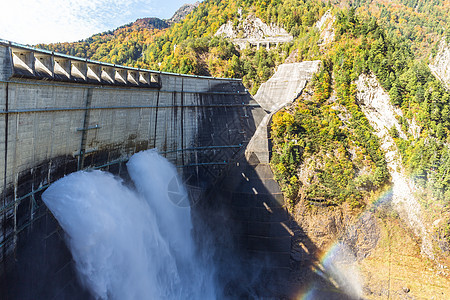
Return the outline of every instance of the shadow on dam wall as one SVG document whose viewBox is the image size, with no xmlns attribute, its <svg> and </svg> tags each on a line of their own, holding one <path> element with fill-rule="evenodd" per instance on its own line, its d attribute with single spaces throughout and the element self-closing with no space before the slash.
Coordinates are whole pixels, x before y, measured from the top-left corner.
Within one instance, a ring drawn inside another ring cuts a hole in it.
<svg viewBox="0 0 450 300">
<path fill-rule="evenodd" d="M 320 251 L 286 209 L 282 193 L 273 178 L 273 174 L 268 165 L 260 162 L 254 157 L 248 160 L 243 156 L 225 171 L 220 184 L 210 190 L 208 196 L 195 210 L 194 217 L 200 231 L 194 234 L 202 249 L 210 252 L 216 267 L 215 277 L 222 299 L 299 299 L 310 291 L 314 290 L 314 299 L 355 299 L 337 286 L 331 274 L 327 274 L 320 262 Z M 300 240 L 302 244 L 301 248 L 296 247 L 295 260 L 292 256 L 293 243 Z M 203 228 L 207 228 L 206 235 Z"/>
<path fill-rule="evenodd" d="M 268 176 L 267 169 L 254 162 L 250 164 L 243 156 L 229 167 L 218 186 L 209 188 L 208 195 L 193 207 L 192 216 L 194 223 L 194 237 L 204 255 L 211 255 L 216 269 L 215 279 L 217 283 L 219 298 L 230 299 L 247 299 L 271 297 L 278 299 L 290 299 L 314 285 L 319 287 L 321 291 L 316 299 L 351 299 L 338 289 L 331 281 L 315 272 L 319 268 L 318 249 L 309 239 L 302 229 L 289 215 L 283 207 L 283 199 L 266 188 L 267 182 L 263 178 Z M 35 215 L 43 215 L 22 233 L 15 254 L 12 258 L 14 267 L 1 282 L 1 299 L 93 299 L 78 281 L 72 257 L 64 241 L 64 233 L 48 209 L 42 204 Z M 291 259 L 291 239 L 293 235 L 300 236 L 304 247 L 300 262 Z M 109 171 L 125 179 L 129 177 L 124 163 L 113 166 Z M 293 283 L 291 279 L 292 272 L 301 273 L 302 281 Z M 253 188 L 258 189 L 258 194 L 253 194 Z M 36 196 L 37 201 L 41 201 L 39 192 Z M 244 179 L 243 174 L 250 180 Z"/>
<path fill-rule="evenodd" d="M 321 277 L 314 271 L 318 266 L 317 249 L 297 223 L 293 222 L 284 206 L 283 198 L 268 165 L 261 164 L 256 160 L 246 160 L 244 156 L 245 145 L 256 130 L 256 125 L 262 118 L 262 109 L 257 106 L 244 106 L 236 108 L 208 107 L 211 103 L 235 103 L 239 101 L 253 103 L 250 96 L 237 99 L 226 95 L 200 94 L 198 100 L 204 106 L 200 115 L 196 149 L 185 156 L 186 162 L 178 161 L 184 180 L 193 190 L 196 204 L 193 208 L 194 235 L 202 250 L 212 255 L 216 270 L 215 277 L 218 283 L 219 295 L 224 298 L 241 299 L 260 297 L 290 298 L 313 284 L 319 284 L 324 291 L 324 298 L 332 294 L 342 299 L 348 298 L 325 277 Z M 0 281 L 0 299 L 88 299 L 92 296 L 79 284 L 71 255 L 64 242 L 64 233 L 41 199 L 42 189 L 25 198 L 16 208 L 15 220 L 3 219 L 3 232 L 18 230 L 13 251 L 8 254 L 3 246 L 2 277 Z M 35 187 L 45 181 L 52 182 L 78 169 L 79 161 L 72 156 L 61 156 L 36 164 L 32 171 L 19 174 L 17 189 L 11 188 L 4 191 L 3 198 L 25 197 Z M 106 170 L 127 180 L 128 176 L 124 160 L 112 165 L 120 156 L 119 145 L 107 145 L 104 149 L 86 156 L 84 160 L 86 167 L 95 167 Z M 291 260 L 291 245 L 292 235 L 301 235 L 306 250 L 300 254 L 303 258 L 300 264 Z M 152 143 L 130 140 L 125 142 L 136 151 L 152 148 Z M 293 270 L 303 273 L 302 282 L 292 284 L 290 277 Z M 169 144 L 160 145 L 166 154 L 175 149 Z M 215 86 L 214 90 L 230 89 L 225 86 Z M 224 147 L 228 145 L 242 145 L 238 148 Z M 174 117 L 180 117 L 180 111 L 174 111 Z M 207 148 L 214 145 L 222 147 Z"/>
<path fill-rule="evenodd" d="M 314 285 L 321 289 L 316 299 L 352 299 L 338 289 L 331 281 L 315 272 L 319 263 L 317 247 L 311 242 L 298 224 L 291 219 L 287 212 L 282 213 L 280 198 L 265 188 L 265 182 L 259 178 L 266 171 L 242 158 L 236 162 L 234 167 L 229 169 L 222 184 L 210 190 L 207 198 L 193 207 L 194 236 L 202 251 L 211 253 L 216 272 L 215 277 L 220 298 L 233 299 L 248 299 L 261 298 L 290 299 Z M 64 241 L 64 233 L 50 212 L 43 204 L 35 214 L 44 216 L 37 220 L 23 232 L 24 238 L 20 238 L 14 258 L 14 268 L 1 282 L 1 299 L 92 299 L 89 293 L 79 283 L 71 255 Z M 289 233 L 301 237 L 304 247 L 301 263 L 290 258 L 291 238 L 286 238 Z M 117 165 L 111 172 L 124 178 L 128 178 L 126 167 Z M 290 277 L 293 271 L 302 274 L 302 282 L 292 282 Z M 258 195 L 248 193 L 248 187 L 258 187 Z M 271 224 L 261 222 L 259 226 L 255 226 L 259 221 L 279 219 Z M 246 174 L 249 181 L 242 177 L 242 173 Z M 270 207 L 272 212 L 268 211 L 266 207 Z M 35 198 L 40 200 L 40 194 Z M 287 229 L 280 223 L 287 225 Z"/>
<path fill-rule="evenodd" d="M 127 180 L 126 157 L 141 150 L 158 147 L 159 151 L 178 167 L 196 200 L 201 199 L 207 188 L 214 185 L 225 167 L 233 162 L 255 130 L 255 116 L 261 109 L 246 91 L 240 82 L 219 82 L 212 80 L 209 91 L 194 94 L 190 90 L 188 100 L 183 92 L 173 92 L 160 107 L 150 107 L 144 109 L 156 114 L 161 122 L 172 123 L 151 126 L 149 140 L 139 140 L 133 132 L 128 132 L 128 138 L 121 143 L 102 144 L 93 152 L 84 154 L 80 168 L 80 159 L 72 154 L 54 157 L 34 164 L 28 168 L 18 172 L 15 184 L 10 184 L 3 191 L 1 197 L 3 205 L 0 217 L 1 228 L 0 253 L 0 299 L 88 299 L 89 295 L 80 285 L 77 279 L 73 261 L 64 241 L 64 233 L 52 215 L 42 202 L 41 195 L 49 184 L 79 169 L 94 168 L 108 171 Z M 196 136 L 188 137 L 186 132 L 194 132 Z M 97 118 L 101 119 L 101 110 L 97 110 Z M 51 135 L 54 131 L 40 134 L 41 136 Z M 168 128 L 160 134 L 157 128 Z M 26 116 L 35 120 L 32 112 Z M 18 85 L 35 84 L 27 81 Z M 192 129 L 192 124 L 197 124 L 196 128 Z M 78 123 L 83 126 L 82 118 Z M 69 115 L 69 119 L 74 119 L 73 115 Z M 87 141 L 94 140 L 88 136 Z M 181 87 L 184 81 L 180 79 Z"/>
</svg>

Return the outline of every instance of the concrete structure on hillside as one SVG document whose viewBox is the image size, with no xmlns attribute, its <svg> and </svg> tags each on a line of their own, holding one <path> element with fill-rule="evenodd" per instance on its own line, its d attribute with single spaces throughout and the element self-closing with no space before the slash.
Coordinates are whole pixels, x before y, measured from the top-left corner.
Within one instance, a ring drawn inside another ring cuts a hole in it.
<svg viewBox="0 0 450 300">
<path fill-rule="evenodd" d="M 265 110 L 266 114 L 260 123 L 246 150 L 246 155 L 249 159 L 252 154 L 263 163 L 268 164 L 270 157 L 268 149 L 270 149 L 269 144 L 270 137 L 268 127 L 271 121 L 272 115 L 285 106 L 293 102 L 301 93 L 305 87 L 308 81 L 312 79 L 313 74 L 317 72 L 322 61 L 306 61 L 299 63 L 281 64 L 277 69 L 276 73 L 266 82 L 262 84 L 254 98 L 261 106 Z"/>
<path fill-rule="evenodd" d="M 215 35 L 218 36 L 222 36 L 231 40 L 233 44 L 237 45 L 241 49 L 245 49 L 248 45 L 257 47 L 258 50 L 263 45 L 268 51 L 271 46 L 277 46 L 283 43 L 289 42 L 293 40 L 293 36 L 284 29 L 274 24 L 267 25 L 260 19 L 253 15 L 249 15 L 245 19 L 239 18 L 239 22 L 236 27 L 231 20 L 221 26 Z"/>
</svg>

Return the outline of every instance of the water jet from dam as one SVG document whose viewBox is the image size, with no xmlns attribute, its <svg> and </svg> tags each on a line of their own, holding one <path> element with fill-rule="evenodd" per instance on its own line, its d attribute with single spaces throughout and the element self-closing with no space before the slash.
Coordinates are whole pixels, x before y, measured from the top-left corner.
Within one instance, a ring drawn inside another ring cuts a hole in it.
<svg viewBox="0 0 450 300">
<path fill-rule="evenodd" d="M 56 218 L 67 235 L 66 239 L 76 265 L 80 281 L 87 287 L 95 298 L 108 299 L 215 299 L 212 265 L 206 266 L 198 257 L 191 233 L 192 225 L 189 206 L 179 204 L 188 201 L 185 187 L 175 184 L 179 181 L 175 167 L 153 149 L 133 155 L 127 165 L 134 187 L 126 186 L 123 181 L 109 173 L 101 171 L 82 171 L 70 174 L 51 185 L 43 195 L 44 201 Z"/>
</svg>

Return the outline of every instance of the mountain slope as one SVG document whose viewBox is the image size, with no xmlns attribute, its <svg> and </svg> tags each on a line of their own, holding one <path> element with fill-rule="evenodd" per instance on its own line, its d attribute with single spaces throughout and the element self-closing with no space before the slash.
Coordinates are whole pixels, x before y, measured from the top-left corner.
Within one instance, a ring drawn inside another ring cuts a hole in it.
<svg viewBox="0 0 450 300">
<path fill-rule="evenodd" d="M 157 37 L 163 34 L 168 25 L 166 22 L 156 18 L 147 18 L 143 19 L 139 19 L 133 23 L 120 27 L 114 30 L 94 35 L 88 39 L 71 43 L 41 44 L 35 45 L 39 48 L 75 56 L 106 62 L 131 66 L 142 67 L 143 65 L 137 62 L 146 46 L 152 42 Z"/>
<path fill-rule="evenodd" d="M 149 67 L 138 61 L 146 47 L 156 38 L 164 34 L 165 30 L 173 24 L 181 21 L 199 5 L 197 4 L 186 4 L 179 8 L 170 19 L 166 20 L 151 17 L 138 19 L 134 22 L 121 26 L 114 30 L 96 34 L 82 41 L 72 43 L 38 44 L 37 47 L 53 51 L 90 59 L 117 64 L 139 67 Z"/>
<path fill-rule="evenodd" d="M 440 27 L 450 17 L 446 12 L 449 1 L 384 1 L 347 1 L 336 3 L 332 10 L 335 19 L 334 24 L 335 42 L 328 42 L 328 47 L 318 46 L 322 35 L 314 25 L 330 8 L 325 2 L 295 0 L 277 1 L 246 0 L 234 1 L 209 0 L 201 3 L 180 22 L 166 28 L 165 22 L 154 19 L 142 19 L 111 32 L 100 34 L 78 43 L 42 46 L 71 54 L 84 53 L 83 57 L 164 71 L 225 77 L 240 77 L 253 94 L 273 73 L 274 68 L 290 55 L 290 60 L 320 59 L 326 62 L 324 71 L 316 78 L 317 89 L 314 100 L 321 110 L 329 102 L 332 86 L 336 100 L 349 111 L 351 117 L 358 121 L 361 111 L 355 103 L 353 81 L 362 73 L 373 72 L 393 103 L 403 111 L 402 126 L 407 128 L 411 122 L 415 122 L 421 130 L 419 140 L 398 138 L 397 142 L 405 164 L 414 175 L 427 178 L 433 173 L 446 174 L 442 168 L 433 166 L 446 157 L 445 150 L 450 131 L 449 95 L 430 71 L 425 60 L 416 60 L 428 56 L 431 46 L 424 50 L 422 43 L 427 40 L 433 41 L 445 30 Z M 237 28 L 249 16 L 257 16 L 267 24 L 275 23 L 294 36 L 293 41 L 269 50 L 250 48 L 239 50 L 227 38 L 214 36 L 221 25 L 227 23 Z M 370 180 L 375 187 L 386 181 L 386 172 L 381 169 L 383 164 L 376 153 L 380 148 L 366 132 L 372 132 L 370 126 L 363 126 L 363 131 L 354 126 L 348 139 L 359 142 L 370 155 L 370 160 L 378 167 L 377 177 Z M 436 194 L 450 200 L 450 181 L 433 184 Z M 333 190 L 326 189 L 328 194 L 321 196 L 338 195 Z M 422 152 L 436 149 L 431 156 Z M 401 35 L 410 31 L 415 28 L 414 34 Z M 335 130 L 330 123 L 326 128 Z M 350 182 L 351 176 L 342 180 Z M 424 37 L 419 32 L 428 32 Z M 429 14 L 429 20 L 422 18 Z M 408 18 L 409 22 L 405 23 L 403 18 Z M 335 196 L 342 200 L 344 196 Z M 349 194 L 354 187 L 349 187 Z"/>
</svg>

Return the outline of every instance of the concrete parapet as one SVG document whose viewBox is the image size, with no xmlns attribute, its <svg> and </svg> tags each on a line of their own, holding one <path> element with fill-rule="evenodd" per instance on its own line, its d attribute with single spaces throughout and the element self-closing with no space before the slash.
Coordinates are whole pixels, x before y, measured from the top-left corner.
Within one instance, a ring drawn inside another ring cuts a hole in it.
<svg viewBox="0 0 450 300">
<path fill-rule="evenodd" d="M 10 49 L 7 47 L 0 47 L 0 80 L 5 80 L 9 79 L 12 75 L 12 70 L 10 66 L 12 65 L 11 58 Z"/>
<path fill-rule="evenodd" d="M 53 78 L 55 78 L 55 80 L 59 80 L 61 81 L 65 80 L 69 80 L 71 76 L 71 63 L 69 59 L 61 58 L 54 58 L 53 65 L 54 66 L 53 71 Z"/>
<path fill-rule="evenodd" d="M 34 48 L 4 41 L 0 41 L 0 48 L 2 53 L 3 61 L 2 65 L 5 70 L 5 76 L 0 80 L 6 80 L 11 77 L 22 78 L 42 79 L 60 81 L 114 85 L 125 85 L 148 88 L 150 87 L 157 88 L 161 88 L 159 80 L 160 72 L 135 68 L 114 65 L 66 55 Z M 8 60 L 5 59 L 9 56 Z"/>
<path fill-rule="evenodd" d="M 144 88 L 162 88 L 161 76 L 176 77 L 182 77 L 186 79 L 206 79 L 209 81 L 215 81 L 216 84 L 221 81 L 231 82 L 233 81 L 240 82 L 240 79 L 232 79 L 170 73 L 124 66 L 90 60 L 49 51 L 35 48 L 2 40 L 0 40 L 0 62 L 2 68 L 0 72 L 0 80 L 11 80 L 11 78 L 27 78 L 41 80 L 48 80 L 72 82 L 111 85 L 128 86 Z"/>
</svg>

